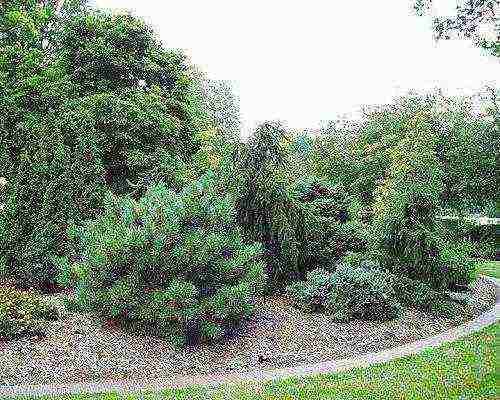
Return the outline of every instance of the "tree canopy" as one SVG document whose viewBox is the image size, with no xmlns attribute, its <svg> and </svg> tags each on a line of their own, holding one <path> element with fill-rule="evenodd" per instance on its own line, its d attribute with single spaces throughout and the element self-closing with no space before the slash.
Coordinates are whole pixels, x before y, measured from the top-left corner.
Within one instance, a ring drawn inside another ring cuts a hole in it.
<svg viewBox="0 0 500 400">
<path fill-rule="evenodd" d="M 200 148 L 200 142 L 196 134 L 207 126 L 206 113 L 194 87 L 199 83 L 194 80 L 189 60 L 181 51 L 165 48 L 153 30 L 141 19 L 126 13 L 110 13 L 90 8 L 81 0 L 65 1 L 60 10 L 53 1 L 7 0 L 2 3 L 0 13 L 0 147 L 0 176 L 7 178 L 6 199 L 6 212 L 0 216 L 0 268 L 28 284 L 36 276 L 37 281 L 50 277 L 50 255 L 62 251 L 65 223 L 70 219 L 81 220 L 96 212 L 101 205 L 104 192 L 142 194 L 154 181 L 167 181 L 175 187 L 183 185 L 175 171 L 189 161 Z"/>
<path fill-rule="evenodd" d="M 446 17 L 435 17 L 433 20 L 433 28 L 436 40 L 449 39 L 455 34 L 465 38 L 471 39 L 479 46 L 485 49 L 491 54 L 500 58 L 500 27 L 498 23 L 498 16 L 500 4 L 499 0 L 466 0 L 459 3 L 457 0 L 456 12 L 456 16 Z M 429 12 L 433 4 L 433 0 L 415 0 L 414 5 L 414 9 L 419 16 Z M 488 38 L 483 37 L 480 32 L 482 24 L 492 30 L 496 37 Z"/>
</svg>

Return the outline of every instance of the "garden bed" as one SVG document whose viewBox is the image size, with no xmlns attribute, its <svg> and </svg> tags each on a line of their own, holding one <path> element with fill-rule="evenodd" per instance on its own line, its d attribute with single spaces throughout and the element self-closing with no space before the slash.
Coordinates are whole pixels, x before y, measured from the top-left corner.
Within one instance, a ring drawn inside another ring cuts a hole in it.
<svg viewBox="0 0 500 400">
<path fill-rule="evenodd" d="M 27 338 L 0 344 L 0 384 L 5 385 L 115 381 L 123 379 L 146 380 L 181 374 L 218 373 L 282 367 L 345 358 L 398 346 L 440 333 L 463 322 L 465 317 L 452 319 L 433 316 L 418 310 L 406 310 L 399 319 L 387 322 L 370 322 L 354 321 L 347 323 L 335 323 L 330 316 L 322 314 L 306 314 L 290 306 L 282 297 L 272 297 L 262 300 L 254 317 L 243 324 L 237 336 L 228 339 L 223 343 L 192 348 L 177 349 L 158 338 L 134 335 L 117 329 L 103 327 L 90 315 L 79 313 L 70 313 L 62 320 L 52 323 L 46 338 L 42 340 Z M 484 279 L 479 279 L 468 293 L 471 299 L 474 315 L 478 315 L 495 303 L 495 285 Z"/>
</svg>

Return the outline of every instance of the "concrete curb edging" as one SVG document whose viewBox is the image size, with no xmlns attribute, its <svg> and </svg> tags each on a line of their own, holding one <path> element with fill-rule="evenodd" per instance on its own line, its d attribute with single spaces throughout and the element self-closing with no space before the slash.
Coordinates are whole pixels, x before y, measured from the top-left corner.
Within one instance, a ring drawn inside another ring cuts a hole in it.
<svg viewBox="0 0 500 400">
<path fill-rule="evenodd" d="M 382 363 L 398 358 L 416 354 L 426 349 L 437 347 L 443 344 L 457 340 L 480 330 L 500 320 L 500 280 L 481 275 L 482 278 L 494 284 L 496 289 L 495 304 L 491 309 L 471 321 L 437 335 L 408 344 L 375 353 L 371 353 L 346 359 L 321 362 L 304 366 L 267 370 L 259 370 L 247 372 L 226 374 L 193 375 L 171 376 L 167 378 L 146 382 L 128 380 L 105 383 L 82 383 L 62 385 L 0 386 L 0 396 L 39 396 L 48 395 L 52 396 L 82 393 L 94 394 L 112 391 L 121 394 L 144 391 L 158 391 L 170 388 L 180 388 L 193 385 L 201 385 L 211 388 L 215 388 L 221 385 L 281 379 L 291 377 L 303 377 L 318 374 L 341 372 L 356 368 L 360 368 Z"/>
</svg>

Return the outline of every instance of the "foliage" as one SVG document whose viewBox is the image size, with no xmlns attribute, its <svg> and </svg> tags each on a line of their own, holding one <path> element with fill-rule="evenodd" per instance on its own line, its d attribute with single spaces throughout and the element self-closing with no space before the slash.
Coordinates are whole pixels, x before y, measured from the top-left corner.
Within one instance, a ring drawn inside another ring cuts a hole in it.
<svg viewBox="0 0 500 400">
<path fill-rule="evenodd" d="M 313 140 L 312 150 L 310 156 L 312 165 L 311 170 L 314 175 L 321 177 L 335 184 L 343 185 L 352 195 L 351 187 L 356 175 L 356 161 L 349 147 L 354 139 L 355 133 L 355 126 L 349 126 L 341 127 L 332 122 L 320 131 L 321 135 L 316 135 Z"/>
<path fill-rule="evenodd" d="M 458 304 L 445 293 L 434 289 L 424 282 L 412 279 L 402 273 L 393 273 L 383 269 L 377 252 L 367 252 L 349 253 L 341 258 L 339 262 L 329 268 L 334 272 L 328 272 L 323 269 L 317 269 L 308 273 L 306 281 L 300 281 L 293 283 L 287 287 L 287 294 L 295 305 L 310 312 L 325 311 L 333 314 L 336 319 L 343 321 L 355 318 L 368 319 L 388 319 L 398 316 L 403 307 L 417 308 L 434 315 L 452 318 L 470 315 L 469 307 Z M 459 262 L 466 263 L 466 258 L 459 258 Z M 457 281 L 461 278 L 456 276 Z"/>
<path fill-rule="evenodd" d="M 288 151 L 287 144 L 289 140 L 283 126 L 277 122 L 267 122 L 260 125 L 249 139 L 247 144 L 241 149 L 240 154 L 239 170 L 242 175 L 242 188 L 237 200 L 238 221 L 243 227 L 249 238 L 263 243 L 266 250 L 266 261 L 270 287 L 280 286 L 284 281 L 299 277 L 301 273 L 300 268 L 301 240 L 304 236 L 304 210 L 296 200 L 293 194 L 289 189 L 293 178 L 288 175 L 287 164 Z"/>
<path fill-rule="evenodd" d="M 213 180 L 213 175 L 208 174 L 178 193 L 168 189 L 164 184 L 153 186 L 138 202 L 129 197 L 119 198 L 107 195 L 104 213 L 98 218 L 68 233 L 75 238 L 76 249 L 80 249 L 78 261 L 74 262 L 66 258 L 59 260 L 61 270 L 60 277 L 62 284 L 75 283 L 79 303 L 83 308 L 97 310 L 104 318 L 115 318 L 144 327 L 178 343 L 190 341 L 218 339 L 233 325 L 252 313 L 254 305 L 254 298 L 262 290 L 265 278 L 261 261 L 262 249 L 259 243 L 244 244 L 234 220 L 235 214 L 231 198 L 218 192 Z"/>
<path fill-rule="evenodd" d="M 476 45 L 485 49 L 496 57 L 500 57 L 500 43 L 497 37 L 486 38 L 480 34 L 480 27 L 486 25 L 492 30 L 493 34 L 498 36 L 498 23 L 495 14 L 499 5 L 497 0 L 467 0 L 456 4 L 456 16 L 450 17 L 441 17 L 433 19 L 433 29 L 436 40 L 445 39 L 450 39 L 453 33 L 457 33 L 466 38 L 473 38 Z M 418 15 L 423 15 L 431 6 L 433 0 L 414 0 L 414 8 Z"/>
<path fill-rule="evenodd" d="M 4 191 L 4 187 L 7 185 L 7 181 L 4 177 L 0 177 L 0 212 L 2 212 L 4 210 L 5 206 L 3 202 Z"/>
<path fill-rule="evenodd" d="M 332 289 L 331 274 L 323 269 L 318 269 L 307 272 L 306 281 L 298 281 L 291 284 L 286 288 L 286 293 L 295 306 L 302 308 L 309 312 L 318 312 L 324 310 L 329 294 Z"/>
<path fill-rule="evenodd" d="M 195 133 L 204 127 L 206 115 L 193 87 L 197 85 L 193 78 L 187 58 L 180 51 L 164 49 L 153 31 L 142 20 L 128 14 L 109 14 L 86 7 L 83 1 L 67 1 L 60 14 L 55 11 L 51 2 L 5 1 L 0 11 L 0 111 L 5 118 L 0 119 L 0 172 L 9 182 L 5 195 L 5 211 L 0 217 L 0 266 L 2 275 L 16 279 L 20 286 L 46 286 L 53 281 L 55 269 L 51 257 L 64 254 L 64 227 L 70 219 L 78 221 L 94 216 L 101 206 L 104 194 L 109 188 L 116 193 L 133 193 L 136 198 L 142 195 L 148 186 L 161 180 L 178 190 L 193 178 L 189 165 L 191 156 L 200 148 Z"/>
<path fill-rule="evenodd" d="M 377 253 L 368 251 L 364 251 L 360 252 L 350 252 L 345 255 L 340 259 L 339 263 L 343 265 L 349 265 L 353 268 L 359 268 L 367 270 L 371 270 L 382 269 L 381 264 L 378 258 Z"/>
<path fill-rule="evenodd" d="M 401 312 L 401 306 L 395 298 L 394 289 L 388 284 L 384 273 L 377 269 L 353 268 L 349 265 L 340 265 L 333 275 L 333 289 L 326 306 L 329 311 L 333 313 L 334 317 L 340 320 L 349 320 L 353 318 L 359 318 L 365 320 L 389 320 L 398 317 Z"/>
<path fill-rule="evenodd" d="M 196 174 L 201 175 L 209 171 L 215 173 L 217 184 L 221 191 L 232 194 L 237 197 L 243 184 L 243 177 L 239 170 L 237 161 L 239 154 L 240 145 L 235 138 L 230 139 L 224 134 L 220 134 L 220 129 L 212 128 L 201 132 L 196 135 L 200 142 L 200 147 L 193 157 L 193 163 Z"/>
<path fill-rule="evenodd" d="M 297 141 L 290 140 L 284 128 L 278 123 L 267 122 L 258 127 L 242 153 L 242 160 L 240 169 L 244 179 L 238 203 L 239 220 L 251 239 L 263 242 L 267 251 L 267 262 L 271 288 L 280 286 L 288 281 L 304 278 L 307 271 L 320 267 L 328 268 L 333 262 L 347 252 L 363 249 L 367 243 L 363 225 L 356 221 L 349 221 L 350 197 L 341 184 L 333 184 L 325 179 L 313 175 L 305 174 L 303 168 L 298 174 L 293 167 L 287 167 L 293 160 L 293 154 Z"/>
<path fill-rule="evenodd" d="M 211 119 L 212 123 L 218 130 L 220 135 L 231 141 L 240 137 L 240 113 L 239 100 L 234 85 L 231 81 L 223 80 L 214 80 L 204 79 L 201 84 L 202 90 L 202 100 L 205 104 Z"/>
<path fill-rule="evenodd" d="M 489 259 L 494 260 L 497 252 L 496 241 L 496 234 L 497 226 L 494 224 L 482 224 L 477 221 L 470 219 L 468 215 L 457 215 L 456 218 L 441 219 L 440 223 L 441 235 L 446 238 L 451 242 L 468 244 L 470 248 L 468 252 L 475 258 Z"/>
<path fill-rule="evenodd" d="M 478 276 L 478 269 L 475 261 L 471 259 L 471 255 L 472 251 L 470 243 L 466 242 L 448 242 L 440 249 L 439 258 L 439 263 L 443 266 L 440 268 L 445 268 L 447 272 L 449 282 L 448 287 L 459 286 L 468 286 L 476 280 Z"/>
<path fill-rule="evenodd" d="M 306 271 L 316 268 L 324 268 L 328 269 L 343 255 L 350 251 L 362 251 L 366 245 L 365 229 L 358 221 L 351 220 L 349 213 L 349 196 L 341 185 L 334 186 L 322 179 L 312 176 L 306 176 L 296 182 L 293 190 L 299 202 L 304 208 L 305 228 L 301 249 L 301 260 L 302 266 L 301 270 Z"/>
<path fill-rule="evenodd" d="M 320 216 L 333 218 L 341 222 L 346 222 L 348 219 L 347 211 L 349 204 L 348 195 L 345 190 L 341 185 L 334 186 L 325 180 L 312 175 L 307 175 L 297 180 L 294 186 L 294 190 L 299 201 L 307 203 L 317 210 Z"/>
<path fill-rule="evenodd" d="M 448 207 L 459 208 L 483 207 L 496 200 L 496 178 L 495 174 L 496 162 L 495 156 L 498 152 L 500 143 L 499 139 L 498 108 L 497 100 L 492 93 L 482 93 L 481 97 L 485 95 L 483 108 L 484 112 L 482 118 L 471 114 L 471 102 L 467 99 L 459 99 L 454 101 L 443 99 L 446 103 L 445 110 L 433 118 L 434 129 L 439 132 L 436 147 L 436 153 L 444 173 L 443 182 L 445 186 L 442 196 L 442 203 Z"/>
<path fill-rule="evenodd" d="M 242 183 L 242 177 L 238 170 L 236 161 L 239 155 L 240 145 L 240 119 L 238 98 L 230 81 L 208 79 L 206 75 L 195 67 L 193 67 L 193 78 L 195 82 L 193 89 L 207 117 L 205 127 L 198 132 L 195 136 L 199 143 L 199 149 L 193 156 L 196 173 L 200 175 L 210 170 L 217 174 L 217 180 L 221 188 L 234 195 L 238 193 Z"/>
<path fill-rule="evenodd" d="M 435 316 L 451 318 L 471 317 L 472 315 L 468 307 L 457 303 L 444 292 L 435 290 L 427 284 L 423 282 L 409 278 L 403 274 L 398 274 L 386 273 L 386 282 L 394 289 L 395 297 L 401 304 L 407 307 L 416 308 L 420 309 Z"/>
<path fill-rule="evenodd" d="M 478 261 L 477 263 L 480 273 L 484 274 L 485 275 L 493 277 L 497 279 L 500 279 L 500 261 Z"/>
<path fill-rule="evenodd" d="M 307 273 L 307 280 L 290 285 L 287 289 L 288 294 L 296 304 L 312 312 L 324 310 L 332 314 L 336 320 L 347 321 L 355 318 L 365 320 L 380 320 L 393 319 L 401 313 L 401 305 L 394 299 L 395 294 L 391 286 L 386 282 L 384 273 L 376 269 L 353 268 L 351 265 L 341 265 L 332 273 L 319 269 Z"/>
<path fill-rule="evenodd" d="M 433 151 L 436 139 L 427 125 L 421 120 L 416 119 L 409 129 L 412 134 L 401 140 L 391 152 L 391 167 L 382 186 L 378 188 L 374 206 L 375 219 L 372 228 L 373 245 L 384 251 L 384 266 L 415 279 L 424 281 L 436 288 L 446 288 L 458 283 L 455 279 L 462 266 L 448 264 L 455 259 L 445 252 L 446 244 L 438 234 L 435 220 L 440 194 L 442 190 L 442 171 L 439 166 L 436 155 Z M 467 273 L 461 271 L 460 276 Z"/>
<path fill-rule="evenodd" d="M 436 138 L 433 148 L 443 173 L 443 189 L 440 200 L 441 204 L 448 207 L 481 207 L 494 201 L 496 195 L 495 158 L 499 148 L 498 97 L 495 89 L 486 87 L 475 97 L 481 97 L 483 111 L 480 115 L 475 111 L 472 97 L 461 96 L 455 98 L 443 95 L 440 91 L 423 95 L 413 92 L 395 99 L 392 103 L 384 106 L 363 108 L 364 118 L 360 121 L 345 122 L 316 137 L 313 149 L 313 171 L 331 182 L 342 183 L 351 196 L 357 197 L 366 207 L 372 206 L 375 190 L 382 182 L 391 163 L 391 151 L 407 134 L 407 128 L 415 117 L 422 119 Z"/>
<path fill-rule="evenodd" d="M 333 185 L 323 179 L 310 175 L 297 175 L 293 168 L 287 168 L 296 143 L 289 139 L 284 128 L 278 123 L 269 122 L 259 126 L 242 153 L 241 172 L 244 178 L 242 191 L 238 201 L 239 220 L 251 239 L 263 242 L 266 248 L 267 261 L 271 287 L 278 287 L 291 280 L 304 278 L 306 272 L 315 268 L 328 265 L 347 251 L 363 247 L 363 233 L 360 225 L 354 222 L 347 224 L 349 199 L 347 194 L 341 185 Z"/>
<path fill-rule="evenodd" d="M 57 309 L 45 302 L 40 296 L 33 292 L 22 292 L 11 287 L 7 286 L 0 286 L 0 337 L 10 339 L 19 337 L 28 334 L 43 334 L 46 327 L 47 321 L 59 319 Z"/>
<path fill-rule="evenodd" d="M 312 174 L 318 175 L 315 171 L 314 158 L 313 160 L 314 153 L 313 149 L 314 145 L 314 138 L 306 131 L 298 131 L 290 130 L 289 135 L 290 133 L 289 142 L 287 147 L 288 153 L 287 162 L 288 166 L 294 177 L 303 177 Z"/>
<path fill-rule="evenodd" d="M 344 223 L 334 221 L 330 218 L 318 217 L 310 214 L 306 217 L 310 220 L 307 225 L 308 228 L 303 239 L 303 249 L 301 255 L 302 271 L 308 271 L 315 268 L 322 268 L 330 270 L 335 262 L 348 252 L 359 251 L 363 251 L 367 245 L 366 236 L 366 230 L 358 221 L 351 221 Z"/>
</svg>

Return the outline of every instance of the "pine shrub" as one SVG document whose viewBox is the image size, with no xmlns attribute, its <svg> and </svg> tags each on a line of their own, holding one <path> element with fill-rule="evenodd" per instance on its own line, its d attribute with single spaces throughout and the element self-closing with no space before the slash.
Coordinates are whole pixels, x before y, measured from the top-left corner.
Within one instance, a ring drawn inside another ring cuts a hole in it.
<svg viewBox="0 0 500 400">
<path fill-rule="evenodd" d="M 61 283 L 76 286 L 77 302 L 84 309 L 97 311 L 103 318 L 111 318 L 146 329 L 179 344 L 220 339 L 225 333 L 253 312 L 256 297 L 261 293 L 266 279 L 262 259 L 263 249 L 259 243 L 244 243 L 235 221 L 235 212 L 231 198 L 218 192 L 212 175 L 207 174 L 178 193 L 161 184 L 151 187 L 141 199 L 135 200 L 130 197 L 106 196 L 104 214 L 81 226 L 73 226 L 69 234 L 74 240 L 75 257 L 59 259 L 60 272 L 59 277 Z"/>
</svg>

